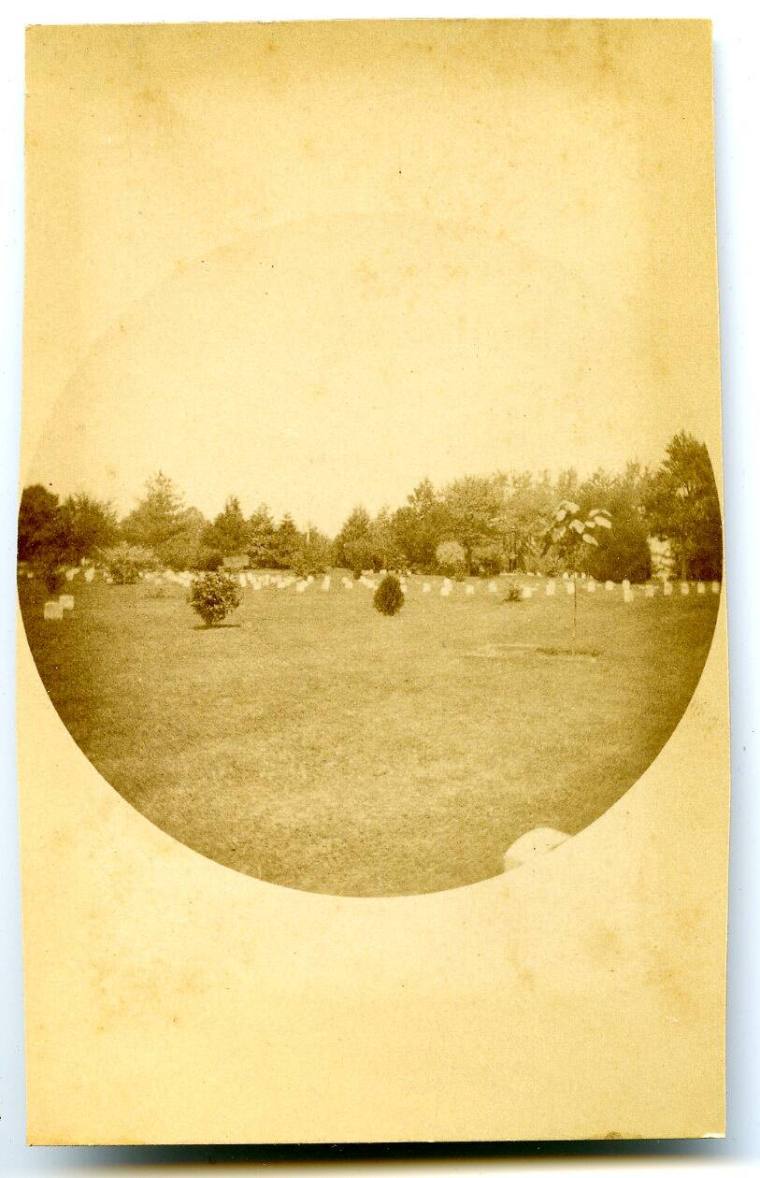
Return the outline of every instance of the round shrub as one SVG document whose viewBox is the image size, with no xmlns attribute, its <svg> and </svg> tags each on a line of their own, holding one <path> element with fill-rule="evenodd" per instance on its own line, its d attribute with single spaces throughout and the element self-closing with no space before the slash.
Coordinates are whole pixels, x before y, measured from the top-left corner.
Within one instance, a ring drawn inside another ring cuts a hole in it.
<svg viewBox="0 0 760 1178">
<path fill-rule="evenodd" d="M 207 627 L 215 626 L 223 621 L 225 617 L 241 604 L 241 592 L 238 582 L 225 572 L 218 571 L 205 573 L 196 578 L 189 592 L 188 599 L 193 608 L 199 615 Z"/>
<path fill-rule="evenodd" d="M 404 603 L 404 595 L 397 577 L 392 574 L 388 574 L 382 580 L 373 597 L 373 605 L 378 611 L 387 616 L 394 616 Z"/>
</svg>

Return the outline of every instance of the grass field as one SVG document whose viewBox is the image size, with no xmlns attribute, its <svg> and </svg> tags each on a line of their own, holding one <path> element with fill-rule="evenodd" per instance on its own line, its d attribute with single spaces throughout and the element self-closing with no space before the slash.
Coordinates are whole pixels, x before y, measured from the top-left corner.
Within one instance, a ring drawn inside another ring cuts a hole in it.
<svg viewBox="0 0 760 1178">
<path fill-rule="evenodd" d="M 574 834 L 602 813 L 641 775 L 670 735 L 695 688 L 711 641 L 719 598 L 712 595 L 622 601 L 621 591 L 578 596 L 579 644 L 598 650 L 597 659 L 543 655 L 529 647 L 568 648 L 573 600 L 562 593 L 507 605 L 478 586 L 477 597 L 422 595 L 416 578 L 401 614 L 387 619 L 373 610 L 369 590 L 343 591 L 334 577 L 332 592 L 246 591 L 243 604 L 224 628 L 201 630 L 179 586 L 158 597 L 151 587 L 74 583 L 75 609 L 63 622 L 43 622 L 40 584 L 22 581 L 20 595 L 29 644 L 51 699 L 74 739 L 103 776 L 144 815 L 188 846 L 237 870 L 300 889 L 354 895 L 417 893 L 468 884 L 500 872 L 502 852 L 522 833 L 543 823 Z"/>
</svg>

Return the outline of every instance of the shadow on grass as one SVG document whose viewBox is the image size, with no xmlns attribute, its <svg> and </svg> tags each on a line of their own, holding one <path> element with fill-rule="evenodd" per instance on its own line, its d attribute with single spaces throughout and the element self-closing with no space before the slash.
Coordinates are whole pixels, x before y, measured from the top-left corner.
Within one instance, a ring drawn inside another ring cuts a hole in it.
<svg viewBox="0 0 760 1178">
<path fill-rule="evenodd" d="M 196 624 L 193 628 L 195 631 L 210 632 L 228 629 L 242 629 L 244 624 L 240 623 L 224 622 L 226 623 L 219 623 L 214 625 Z"/>
</svg>

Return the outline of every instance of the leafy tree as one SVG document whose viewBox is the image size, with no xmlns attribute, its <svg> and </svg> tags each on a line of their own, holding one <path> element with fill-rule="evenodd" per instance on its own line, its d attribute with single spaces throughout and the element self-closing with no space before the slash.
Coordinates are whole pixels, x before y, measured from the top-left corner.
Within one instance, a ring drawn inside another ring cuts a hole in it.
<svg viewBox="0 0 760 1178">
<path fill-rule="evenodd" d="M 200 567 L 206 551 L 203 547 L 202 538 L 208 524 L 202 513 L 198 509 L 192 507 L 182 510 L 178 521 L 179 530 L 169 539 L 161 545 L 160 552 L 164 564 L 175 570 L 184 570 Z"/>
<path fill-rule="evenodd" d="M 499 524 L 503 503 L 501 489 L 495 479 L 482 476 L 467 476 L 449 483 L 443 494 L 443 503 L 446 510 L 448 538 L 456 539 L 464 548 L 466 568 L 468 572 L 472 570 L 473 550 L 478 546 L 493 540 L 499 536 Z"/>
<path fill-rule="evenodd" d="M 464 547 L 457 540 L 447 540 L 440 543 L 436 550 L 436 562 L 443 571 L 457 577 L 464 577 L 467 570 L 467 561 Z"/>
<path fill-rule="evenodd" d="M 100 501 L 87 494 L 81 493 L 67 497 L 60 510 L 65 539 L 66 557 L 72 563 L 78 563 L 84 558 L 92 556 L 96 549 L 107 547 L 113 543 L 118 533 L 118 521 L 115 511 L 109 503 Z"/>
<path fill-rule="evenodd" d="M 706 445 L 682 430 L 668 442 L 665 459 L 651 480 L 645 498 L 645 512 L 652 534 L 662 539 L 669 539 L 683 579 L 720 579 L 722 572 L 722 526 L 717 486 Z"/>
<path fill-rule="evenodd" d="M 353 509 L 334 540 L 334 562 L 336 566 L 355 568 L 357 556 L 360 551 L 369 554 L 366 562 L 361 567 L 373 567 L 375 560 L 375 547 L 371 517 L 362 505 Z"/>
<path fill-rule="evenodd" d="M 303 538 L 290 515 L 285 514 L 275 532 L 272 555 L 272 562 L 275 567 L 284 568 L 290 568 L 295 560 L 303 542 Z"/>
<path fill-rule="evenodd" d="M 276 536 L 276 530 L 273 518 L 266 504 L 261 504 L 251 516 L 247 525 L 249 558 L 252 565 L 261 568 L 275 564 Z"/>
<path fill-rule="evenodd" d="M 248 550 L 249 528 L 242 511 L 237 497 L 231 496 L 225 502 L 224 510 L 215 517 L 214 521 L 205 528 L 202 537 L 202 543 L 204 547 L 228 556 L 244 553 Z"/>
<path fill-rule="evenodd" d="M 324 574 L 331 566 L 333 546 L 329 539 L 315 528 L 310 528 L 306 536 L 302 536 L 300 544 L 294 556 L 292 564 L 293 571 L 299 576 L 318 575 Z"/>
<path fill-rule="evenodd" d="M 60 509 L 58 496 L 50 492 L 39 483 L 24 488 L 21 498 L 18 521 L 18 559 L 50 566 L 60 563 L 65 558 L 66 544 L 66 531 Z"/>
<path fill-rule="evenodd" d="M 407 563 L 397 541 L 393 515 L 388 508 L 382 508 L 374 520 L 371 527 L 373 554 L 373 566 L 376 562 L 379 568 L 388 569 L 396 568 Z"/>
<path fill-rule="evenodd" d="M 122 523 L 121 531 L 125 542 L 152 550 L 162 564 L 175 569 L 196 568 L 200 560 L 201 538 L 207 522 L 197 509 L 186 507 L 172 480 L 160 471 L 147 481 L 142 499 Z"/>
<path fill-rule="evenodd" d="M 122 523 L 122 533 L 126 542 L 150 548 L 161 558 L 163 546 L 182 531 L 185 523 L 183 516 L 184 508 L 182 497 L 171 480 L 160 471 L 146 482 L 144 496 Z"/>
<path fill-rule="evenodd" d="M 536 480 L 530 472 L 512 472 L 494 476 L 495 487 L 502 503 L 494 521 L 500 538 L 481 547 L 501 549 L 501 565 L 512 571 L 531 567 L 540 551 L 543 535 L 558 497 L 546 471 Z"/>
<path fill-rule="evenodd" d="M 605 532 L 597 531 L 598 547 L 590 547 L 585 555 L 584 569 L 598 580 L 645 582 L 651 575 L 651 555 L 648 539 L 648 529 L 644 514 L 643 500 L 648 478 L 647 472 L 635 463 L 629 463 L 623 474 L 612 476 L 601 470 L 597 471 L 577 489 L 582 511 L 588 512 L 594 504 L 605 508 L 615 520 L 615 527 Z"/>
<path fill-rule="evenodd" d="M 405 563 L 422 571 L 432 571 L 435 566 L 435 552 L 438 545 L 445 537 L 448 518 L 441 498 L 428 478 L 419 483 L 407 498 L 407 503 L 393 514 L 392 523 L 395 546 Z"/>
<path fill-rule="evenodd" d="M 561 558 L 573 574 L 573 605 L 572 634 L 573 648 L 575 647 L 577 626 L 577 578 L 584 562 L 587 546 L 594 548 L 598 547 L 597 533 L 599 529 L 606 530 L 612 527 L 609 512 L 604 509 L 592 508 L 586 516 L 579 504 L 570 500 L 561 500 L 545 535 L 545 546 L 547 550 L 552 548 L 559 553 Z"/>
</svg>

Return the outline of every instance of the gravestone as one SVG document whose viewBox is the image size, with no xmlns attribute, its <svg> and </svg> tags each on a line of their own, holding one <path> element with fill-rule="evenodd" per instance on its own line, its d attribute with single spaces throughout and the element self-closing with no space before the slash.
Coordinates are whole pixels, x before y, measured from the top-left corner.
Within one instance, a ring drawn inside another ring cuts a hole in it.
<svg viewBox="0 0 760 1178">
<path fill-rule="evenodd" d="M 720 594 L 720 582 L 716 581 L 713 581 L 711 587 L 713 594 Z"/>
<path fill-rule="evenodd" d="M 680 585 L 680 592 L 683 597 L 689 595 L 690 587 L 688 582 L 682 581 Z"/>
<path fill-rule="evenodd" d="M 596 591 L 596 582 L 592 579 L 587 581 L 586 588 L 588 593 L 593 593 Z"/>
<path fill-rule="evenodd" d="M 634 598 L 634 594 L 630 586 L 626 588 L 624 585 L 623 592 L 623 599 L 625 603 L 629 603 L 633 602 Z"/>
<path fill-rule="evenodd" d="M 567 580 L 565 583 L 566 593 L 569 595 L 574 595 L 575 591 L 575 583 L 571 580 Z"/>
<path fill-rule="evenodd" d="M 58 601 L 63 610 L 74 610 L 74 599 L 73 595 L 65 594 L 59 595 Z"/>
<path fill-rule="evenodd" d="M 61 620 L 63 617 L 63 608 L 59 601 L 49 601 L 44 603 L 43 614 L 45 620 Z"/>
<path fill-rule="evenodd" d="M 497 585 L 495 581 L 490 581 L 488 587 L 488 593 L 494 594 L 498 592 Z"/>
<path fill-rule="evenodd" d="M 605 583 L 605 591 L 613 591 L 615 586 L 613 581 L 607 580 Z"/>
<path fill-rule="evenodd" d="M 672 596 L 673 592 L 673 584 L 669 581 L 665 581 L 663 585 L 663 596 Z"/>
<path fill-rule="evenodd" d="M 423 594 L 429 594 L 431 591 L 431 587 L 429 583 L 425 582 L 422 586 L 422 590 Z"/>
<path fill-rule="evenodd" d="M 85 569 L 84 576 L 86 582 L 91 583 L 94 579 L 95 575 L 95 571 L 94 567 L 89 567 Z"/>
<path fill-rule="evenodd" d="M 553 580 L 548 580 L 546 584 L 545 590 L 546 596 L 554 596 L 556 593 L 556 582 Z"/>
<path fill-rule="evenodd" d="M 466 595 L 471 596 L 475 594 L 475 587 L 469 584 L 465 586 L 465 591 Z"/>
<path fill-rule="evenodd" d="M 331 587 L 331 579 L 329 575 L 326 575 L 323 580 L 321 588 L 323 592 L 329 592 Z"/>
<path fill-rule="evenodd" d="M 655 595 L 655 588 L 651 585 L 646 585 L 644 594 L 646 598 L 653 598 Z"/>
<path fill-rule="evenodd" d="M 697 585 L 697 593 L 700 595 L 704 595 L 706 592 L 706 587 L 705 583 L 700 581 Z"/>
</svg>

